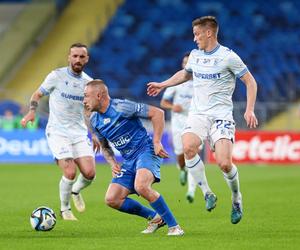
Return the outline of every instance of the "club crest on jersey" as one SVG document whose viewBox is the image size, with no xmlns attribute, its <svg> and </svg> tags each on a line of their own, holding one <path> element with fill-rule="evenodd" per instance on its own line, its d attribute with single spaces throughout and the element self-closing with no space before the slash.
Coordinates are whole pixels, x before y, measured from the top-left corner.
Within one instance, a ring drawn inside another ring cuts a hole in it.
<svg viewBox="0 0 300 250">
<path fill-rule="evenodd" d="M 74 82 L 73 85 L 74 88 L 80 87 L 80 83 L 78 83 Z"/>
<path fill-rule="evenodd" d="M 111 119 L 109 118 L 104 118 L 103 123 L 104 125 L 110 123 Z"/>
<path fill-rule="evenodd" d="M 203 59 L 203 64 L 205 64 L 210 63 L 210 59 L 206 58 Z"/>
</svg>

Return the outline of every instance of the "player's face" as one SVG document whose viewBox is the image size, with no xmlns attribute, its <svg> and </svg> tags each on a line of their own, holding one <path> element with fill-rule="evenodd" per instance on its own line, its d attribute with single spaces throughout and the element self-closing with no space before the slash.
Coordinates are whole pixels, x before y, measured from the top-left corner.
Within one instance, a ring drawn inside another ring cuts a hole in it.
<svg viewBox="0 0 300 250">
<path fill-rule="evenodd" d="M 193 27 L 194 41 L 197 45 L 200 50 L 205 50 L 207 48 L 208 44 L 209 33 L 207 28 L 203 27 L 199 26 L 201 25 L 197 25 Z"/>
<path fill-rule="evenodd" d="M 81 73 L 84 67 L 87 63 L 89 58 L 88 53 L 86 48 L 82 47 L 74 47 L 70 49 L 70 54 L 69 52 L 68 61 L 70 66 L 75 73 Z"/>
<path fill-rule="evenodd" d="M 89 86 L 86 86 L 84 92 L 84 98 L 83 103 L 85 107 L 87 110 L 92 112 L 93 111 L 99 110 L 100 106 L 99 107 L 100 103 L 99 102 L 101 98 L 98 91 L 95 91 L 95 89 Z"/>
</svg>

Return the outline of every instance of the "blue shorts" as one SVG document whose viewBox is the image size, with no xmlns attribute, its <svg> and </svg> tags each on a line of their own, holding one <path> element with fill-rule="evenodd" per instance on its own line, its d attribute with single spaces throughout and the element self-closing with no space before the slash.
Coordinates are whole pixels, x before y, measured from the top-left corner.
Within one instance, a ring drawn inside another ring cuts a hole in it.
<svg viewBox="0 0 300 250">
<path fill-rule="evenodd" d="M 131 160 L 125 160 L 122 165 L 121 168 L 121 173 L 112 179 L 112 183 L 116 183 L 121 185 L 131 191 L 131 193 L 136 193 L 134 186 L 136 171 L 139 169 L 145 168 L 151 171 L 155 178 L 154 182 L 160 182 L 160 166 L 162 162 L 162 158 L 154 154 L 153 150 L 149 149 L 141 153 L 135 158 Z"/>
</svg>

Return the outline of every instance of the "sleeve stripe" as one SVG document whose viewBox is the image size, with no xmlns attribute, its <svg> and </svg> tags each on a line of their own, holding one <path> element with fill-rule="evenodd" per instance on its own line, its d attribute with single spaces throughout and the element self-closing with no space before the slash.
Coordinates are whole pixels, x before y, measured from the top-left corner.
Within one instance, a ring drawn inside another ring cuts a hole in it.
<svg viewBox="0 0 300 250">
<path fill-rule="evenodd" d="M 186 72 L 187 71 L 189 73 L 193 73 L 193 71 L 186 68 L 184 68 Z"/>
<path fill-rule="evenodd" d="M 240 78 L 244 75 L 249 71 L 247 67 L 246 68 L 241 71 L 241 72 L 236 75 L 239 79 Z"/>
<path fill-rule="evenodd" d="M 49 93 L 45 88 L 41 87 L 38 89 L 45 95 L 49 95 Z"/>
</svg>

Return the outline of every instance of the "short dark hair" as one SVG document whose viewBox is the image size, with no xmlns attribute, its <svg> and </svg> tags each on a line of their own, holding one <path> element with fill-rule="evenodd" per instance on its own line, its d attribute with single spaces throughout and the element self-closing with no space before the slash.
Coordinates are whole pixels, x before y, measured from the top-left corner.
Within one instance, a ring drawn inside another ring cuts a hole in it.
<svg viewBox="0 0 300 250">
<path fill-rule="evenodd" d="M 79 43 L 74 43 L 70 46 L 69 51 L 73 48 L 85 48 L 86 49 L 88 54 L 90 53 L 88 53 L 88 49 L 87 45 L 86 45 L 82 43 L 77 42 Z"/>
<path fill-rule="evenodd" d="M 215 34 L 217 35 L 219 27 L 218 22 L 216 18 L 217 17 L 211 16 L 205 16 L 198 18 L 194 20 L 193 19 L 192 26 L 193 27 L 198 25 L 204 27 L 208 27 L 214 30 Z"/>
<path fill-rule="evenodd" d="M 99 86 L 103 86 L 107 87 L 104 81 L 100 79 L 95 79 L 91 81 L 86 84 L 86 86 L 93 86 L 91 87 Z"/>
<path fill-rule="evenodd" d="M 82 47 L 88 49 L 87 45 L 86 45 L 82 43 L 78 43 L 80 42 L 76 43 L 73 43 L 70 47 L 70 49 L 75 47 L 80 48 Z"/>
</svg>

